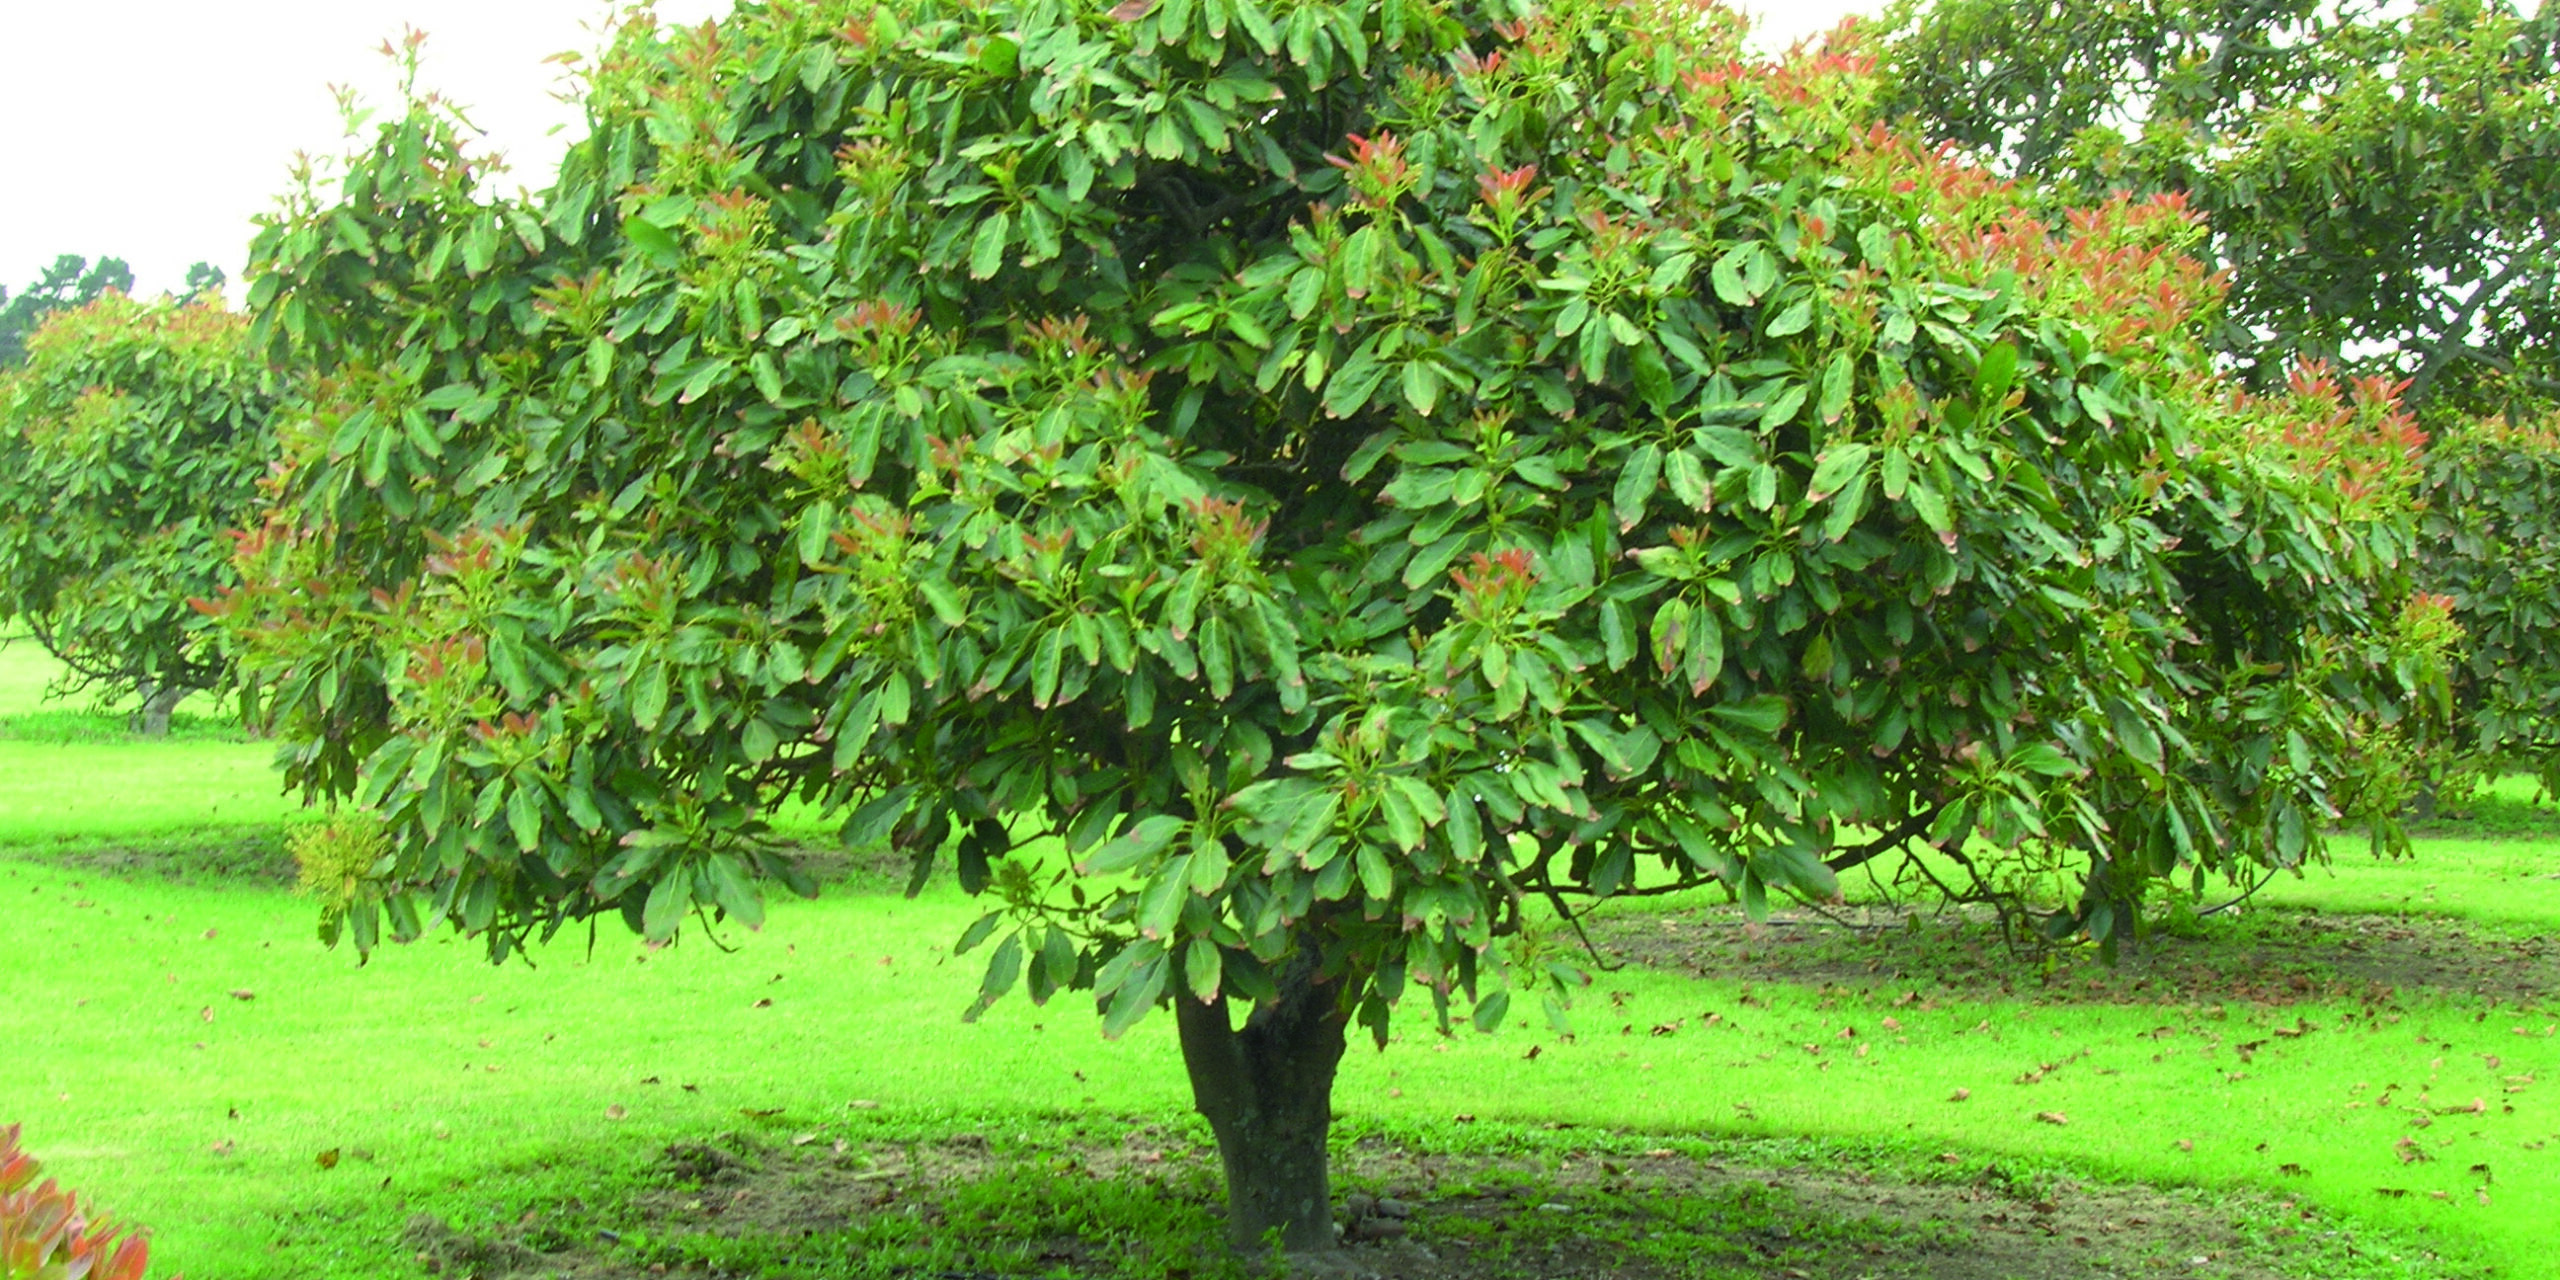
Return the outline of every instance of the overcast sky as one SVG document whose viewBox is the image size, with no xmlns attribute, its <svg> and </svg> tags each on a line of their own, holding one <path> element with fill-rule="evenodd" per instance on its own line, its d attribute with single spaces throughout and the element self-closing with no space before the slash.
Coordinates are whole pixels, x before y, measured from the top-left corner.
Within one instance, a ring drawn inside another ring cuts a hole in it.
<svg viewBox="0 0 2560 1280">
<path fill-rule="evenodd" d="M 426 31 L 424 85 L 464 105 L 514 166 L 506 182 L 540 187 L 567 140 L 559 131 L 579 116 L 555 97 L 561 68 L 543 61 L 555 52 L 593 50 L 605 5 L 595 0 L 0 0 L 0 285 L 17 291 L 62 253 L 125 258 L 144 292 L 175 288 L 192 262 L 211 261 L 237 279 L 254 217 L 271 207 L 297 152 L 335 153 L 344 134 L 330 85 L 351 85 L 377 104 L 391 99 L 392 70 L 378 48 L 409 25 Z M 1756 0 L 1745 5 L 1763 16 L 1763 36 L 1781 44 L 1872 6 L 1864 0 Z M 697 21 L 727 10 L 730 0 L 659 0 L 658 13 L 667 21 Z"/>
</svg>

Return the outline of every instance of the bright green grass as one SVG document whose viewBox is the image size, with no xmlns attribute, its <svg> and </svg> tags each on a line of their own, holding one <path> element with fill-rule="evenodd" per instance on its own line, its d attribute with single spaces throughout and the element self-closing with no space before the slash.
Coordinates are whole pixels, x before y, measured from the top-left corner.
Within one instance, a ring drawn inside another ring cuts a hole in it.
<svg viewBox="0 0 2560 1280">
<path fill-rule="evenodd" d="M 1089 1007 L 1008 1001 L 976 1026 L 959 1022 L 976 970 L 946 950 L 975 908 L 947 889 L 915 902 L 861 892 L 778 908 L 768 929 L 724 956 L 699 939 L 654 955 L 608 933 L 591 959 L 575 944 L 540 952 L 540 969 L 487 967 L 467 942 L 387 950 L 363 969 L 311 940 L 312 907 L 278 891 L 105 880 L 38 863 L 0 862 L 12 961 L 0 1010 L 0 1098 L 57 1173 L 159 1228 L 162 1258 L 195 1274 L 232 1277 L 406 1275 L 388 1241 L 407 1213 L 567 1186 L 550 1166 L 629 1171 L 670 1140 L 752 1125 L 739 1109 L 783 1108 L 773 1124 L 817 1126 L 861 1098 L 896 1114 L 978 1112 L 1037 1127 L 1048 1110 L 1178 1115 L 1188 1107 L 1168 1023 L 1158 1016 L 1117 1044 L 1101 1041 Z M 2352 1219 L 2404 1232 L 2507 1277 L 2553 1276 L 2548 1206 L 2559 1202 L 2560 1018 L 2454 1000 L 2369 1015 L 2340 1005 L 2204 1010 L 1972 1003 L 1894 1008 L 1806 991 L 1630 971 L 1607 975 L 1581 1000 L 1581 1038 L 1568 1044 L 1521 1027 L 1442 1041 L 1417 1017 L 1386 1055 L 1355 1048 L 1336 1095 L 1349 1121 L 1426 1124 L 1456 1114 L 1712 1135 L 1799 1135 L 2071 1162 L 2105 1176 L 2294 1192 Z M 2483 1099 L 2487 1112 L 2407 1124 L 2420 1099 L 2441 1107 Z M 2085 1052 L 2032 1086 L 2011 1083 L 2020 1073 Z M 2430 1158 L 2404 1166 L 2393 1145 L 2406 1135 Z M 2319 1029 L 2296 1040 L 2273 1036 L 2300 1017 Z M 2266 1040 L 2244 1067 L 2235 1045 Z"/>
<path fill-rule="evenodd" d="M 31 639 L 22 636 L 0 641 L 0 845 L 112 840 L 191 832 L 271 827 L 300 807 L 284 796 L 270 764 L 272 745 L 245 740 L 210 716 L 193 717 L 182 708 L 170 739 L 153 742 L 128 736 L 120 715 L 98 712 L 81 701 L 47 700 L 44 695 L 57 666 Z"/>
<path fill-rule="evenodd" d="M 118 744 L 38 744 L 0 740 L 0 844 L 84 843 L 192 832 L 211 833 L 269 828 L 300 809 L 299 803 L 282 794 L 265 744 L 186 742 Z"/>
<path fill-rule="evenodd" d="M 2425 840 L 2413 859 L 2377 861 L 2359 837 L 2333 840 L 2331 862 L 2305 868 L 2299 877 L 2287 874 L 2272 877 L 2256 897 L 2270 905 L 2305 906 L 2331 912 L 2418 913 L 2456 918 L 2512 932 L 2547 933 L 2560 926 L 2560 842 L 2508 840 Z"/>
</svg>

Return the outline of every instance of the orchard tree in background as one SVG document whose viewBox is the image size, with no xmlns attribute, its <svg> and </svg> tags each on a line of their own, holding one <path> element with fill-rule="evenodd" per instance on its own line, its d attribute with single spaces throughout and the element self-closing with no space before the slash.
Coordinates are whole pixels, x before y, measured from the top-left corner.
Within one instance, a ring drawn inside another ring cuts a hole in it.
<svg viewBox="0 0 2560 1280">
<path fill-rule="evenodd" d="M 2231 274 L 2230 300 L 2212 341 L 2254 385 L 2271 385 L 2303 354 L 2322 355 L 2363 373 L 2407 380 L 2401 398 L 2446 445 L 2428 467 L 2422 573 L 2429 589 L 2449 594 L 2469 643 L 2457 712 L 2468 753 L 2445 776 L 2460 789 L 2471 770 L 2523 766 L 2560 782 L 2560 664 L 2544 636 L 2560 605 L 2544 513 L 2552 497 L 2548 426 L 2560 398 L 2560 131 L 2560 8 L 2545 4 L 2530 18 L 2507 0 L 2449 0 L 2417 7 L 2294 0 L 2120 0 L 2067 7 L 1939 0 L 1900 6 L 1887 21 L 1888 110 L 1915 114 L 1920 129 L 2002 169 L 2055 181 L 2064 192 L 2174 192 L 2187 198 L 2212 229 L 2199 254 Z"/>
<path fill-rule="evenodd" d="M 2560 131 L 2560 11 L 2547 4 L 2528 17 L 2513 0 L 2439 0 L 2416 7 L 2351 0 L 2114 0 L 2069 6 L 1982 0 L 1905 0 L 1888 16 L 1886 108 L 2006 171 L 2052 180 L 2093 197 L 2118 190 L 2183 193 L 2212 229 L 2200 256 L 2233 274 L 2226 313 L 2212 338 L 2260 388 L 2279 383 L 2297 356 L 2318 356 L 2411 381 L 2403 399 L 2432 424 L 2439 409 L 2468 416 L 2559 403 L 2560 396 Z"/>
<path fill-rule="evenodd" d="M 2430 588 L 2450 595 L 2466 638 L 2454 681 L 2462 738 L 2472 768 L 2529 770 L 2549 793 L 2560 797 L 2560 663 L 2553 660 L 2553 636 L 2560 636 L 2560 415 L 2511 426 L 2501 417 L 2447 423 L 2428 451 L 2420 574 Z"/>
<path fill-rule="evenodd" d="M 2413 690 L 2437 680 L 2445 613 L 2405 587 L 2416 432 L 2380 382 L 2348 384 L 2311 365 L 2263 396 L 2225 386 L 2194 334 L 2219 303 L 2177 200 L 2116 200 L 2043 222 L 2024 191 L 1878 129 L 1867 62 L 1840 48 L 1769 66 L 1742 60 L 1739 17 L 1682 3 L 972 3 L 758 3 L 692 31 L 628 24 L 589 74 L 590 132 L 541 195 L 494 200 L 454 118 L 429 100 L 377 130 L 331 190 L 305 188 L 259 237 L 249 290 L 261 332 L 311 397 L 282 423 L 272 510 L 240 547 L 243 585 L 210 604 L 274 695 L 290 778 L 364 811 L 306 852 L 345 871 L 332 913 L 362 949 L 450 922 L 504 957 L 573 921 L 610 913 L 662 941 L 690 917 L 760 921 L 759 876 L 793 877 L 766 817 L 794 797 L 843 813 L 848 847 L 889 842 L 999 903 L 959 941 L 990 953 L 981 999 L 1089 991 L 1111 1036 L 1170 1004 L 1198 1105 L 1219 1139 L 1237 1245 L 1330 1246 L 1325 1140 L 1332 1076 L 1354 1025 L 1383 1042 L 1400 1001 L 1494 1029 L 1521 999 L 1560 1017 L 1581 975 L 1552 930 L 1570 900 L 1721 882 L 1757 913 L 1773 891 L 1829 899 L 1844 868 L 1892 868 L 2040 911 L 2050 933 L 2115 940 L 2163 879 L 2304 861 L 2341 816 L 2396 838 Z"/>
<path fill-rule="evenodd" d="M 165 733 L 171 708 L 189 692 L 225 686 L 231 672 L 212 625 L 188 604 L 234 581 L 226 532 L 255 520 L 258 481 L 270 450 L 270 410 L 244 316 L 224 310 L 217 299 L 144 302 L 112 290 L 81 306 L 51 312 L 29 340 L 25 367 L 0 373 L 0 621 L 23 624 L 66 668 L 64 687 L 139 698 L 144 732 Z"/>
</svg>

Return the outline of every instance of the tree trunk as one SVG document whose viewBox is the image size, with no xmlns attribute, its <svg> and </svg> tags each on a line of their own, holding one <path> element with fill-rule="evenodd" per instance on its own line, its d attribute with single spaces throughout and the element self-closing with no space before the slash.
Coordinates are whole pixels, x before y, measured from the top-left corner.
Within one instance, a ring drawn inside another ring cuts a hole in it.
<svg viewBox="0 0 2560 1280">
<path fill-rule="evenodd" d="M 1332 1250 L 1338 1245 L 1331 1210 L 1327 1150 L 1331 1087 L 1345 1047 L 1345 1017 L 1336 983 L 1318 981 L 1311 956 L 1292 965 L 1282 979 L 1280 997 L 1254 1009 L 1241 1029 L 1232 1026 L 1225 995 L 1205 1004 L 1186 993 L 1175 998 L 1181 1044 L 1198 1111 L 1209 1121 L 1217 1140 L 1226 1178 L 1230 1245 L 1240 1253 L 1260 1252 L 1274 1231 L 1283 1250 L 1293 1252 Z"/>
<path fill-rule="evenodd" d="M 165 684 L 143 694 L 143 737 L 169 737 L 169 712 L 177 712 L 178 701 L 187 701 L 187 689 Z"/>
<path fill-rule="evenodd" d="M 175 686 L 154 686 L 146 682 L 142 687 L 143 704 L 139 712 L 139 729 L 143 736 L 156 738 L 168 736 L 173 710 L 190 693 L 187 688 Z"/>
</svg>

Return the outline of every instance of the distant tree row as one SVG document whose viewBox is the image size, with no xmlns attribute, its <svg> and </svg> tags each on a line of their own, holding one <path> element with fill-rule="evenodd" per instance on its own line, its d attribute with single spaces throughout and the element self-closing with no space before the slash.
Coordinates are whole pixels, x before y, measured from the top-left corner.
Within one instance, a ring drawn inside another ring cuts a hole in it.
<svg viewBox="0 0 2560 1280">
<path fill-rule="evenodd" d="M 47 315 L 87 304 L 110 292 L 131 293 L 134 275 L 121 258 L 105 257 L 92 266 L 83 255 L 60 255 L 39 279 L 14 295 L 0 285 L 0 369 L 13 367 L 24 362 L 27 340 Z M 188 270 L 181 295 L 189 297 L 220 289 L 226 278 L 220 268 L 199 261 Z"/>
</svg>

